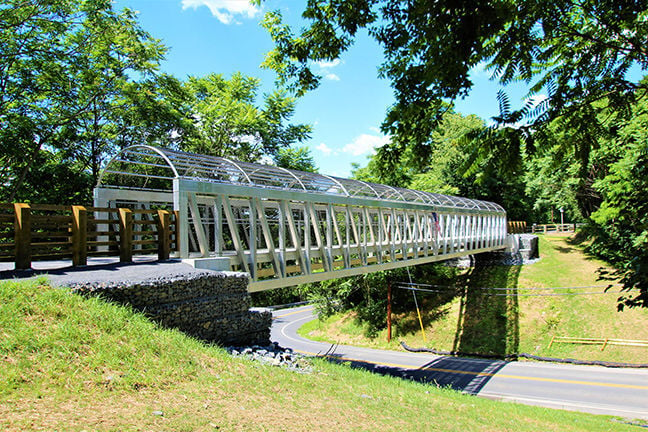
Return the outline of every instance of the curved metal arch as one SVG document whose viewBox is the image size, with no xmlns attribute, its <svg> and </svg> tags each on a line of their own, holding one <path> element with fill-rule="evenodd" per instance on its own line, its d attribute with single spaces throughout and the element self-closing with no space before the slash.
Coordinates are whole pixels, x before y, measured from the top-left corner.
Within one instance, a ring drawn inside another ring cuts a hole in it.
<svg viewBox="0 0 648 432">
<path fill-rule="evenodd" d="M 403 200 L 405 200 L 405 198 L 401 192 L 400 191 L 400 190 L 392 186 L 388 185 L 382 185 L 393 191 L 397 193 L 399 197 Z"/>
<path fill-rule="evenodd" d="M 344 186 L 344 185 L 337 180 L 333 177 L 327 175 L 321 174 L 317 174 L 319 175 L 333 181 L 334 182 L 339 186 L 340 186 L 346 195 L 347 196 L 351 196 L 348 191 Z"/>
<path fill-rule="evenodd" d="M 227 158 L 222 157 L 219 159 L 221 159 L 230 163 L 236 167 L 245 177 L 247 180 L 249 184 L 254 184 L 249 177 L 245 171 L 235 162 Z"/>
<path fill-rule="evenodd" d="M 366 198 L 397 202 L 413 202 L 427 205 L 476 211 L 506 213 L 502 206 L 491 202 L 378 184 L 357 180 L 339 178 L 317 173 L 301 172 L 271 165 L 260 165 L 255 163 L 241 162 L 227 158 L 196 154 L 170 149 L 158 148 L 143 144 L 138 144 L 123 149 L 110 159 L 100 174 L 97 186 L 104 184 L 108 173 L 166 179 L 180 178 L 184 169 L 192 170 L 192 174 L 187 176 L 198 182 L 237 183 L 255 187 L 270 187 L 307 193 L 326 193 L 351 198 Z M 168 176 L 157 176 L 138 172 L 131 164 L 149 166 L 162 170 L 172 169 Z M 123 172 L 110 169 L 120 161 L 124 163 Z M 116 186 L 121 183 L 122 178 L 116 178 Z M 161 158 L 162 162 L 156 162 L 155 157 Z M 151 162 L 146 162 L 146 158 L 153 158 Z M 236 182 L 232 179 L 239 174 Z"/>
<path fill-rule="evenodd" d="M 353 180 L 349 179 L 349 180 L 360 183 L 368 187 L 374 193 L 377 198 L 381 198 L 380 194 L 372 187 L 370 183 L 359 180 Z M 349 196 L 351 196 L 350 194 Z"/>
<path fill-rule="evenodd" d="M 307 189 L 299 177 L 289 170 L 285 168 L 273 165 L 263 165 L 263 167 L 260 167 L 251 172 L 250 175 L 254 177 L 254 173 L 255 174 L 263 169 L 267 171 L 271 171 L 274 169 L 279 170 L 286 173 L 293 178 L 299 183 L 302 188 L 302 190 L 307 191 Z"/>
<path fill-rule="evenodd" d="M 123 149 L 110 159 L 102 171 L 98 179 L 97 183 L 97 187 L 100 185 L 108 168 L 120 155 L 125 154 L 128 150 L 136 148 L 143 148 L 149 150 L 151 150 L 159 155 L 167 164 L 171 169 L 175 175 L 175 179 L 179 177 L 178 171 L 177 170 L 171 161 L 164 152 L 157 148 L 152 146 L 139 144 L 127 147 Z"/>
<path fill-rule="evenodd" d="M 301 186 L 304 191 L 308 190 L 307 189 L 299 177 L 298 177 L 291 171 L 285 168 L 277 166 L 273 166 L 273 168 L 276 168 L 285 172 L 291 175 Z"/>
<path fill-rule="evenodd" d="M 423 191 L 418 191 L 426 196 L 427 200 L 428 203 L 434 205 L 442 205 L 441 203 L 436 196 L 436 195 L 429 192 Z"/>
<path fill-rule="evenodd" d="M 424 195 L 422 191 L 419 191 L 412 189 L 407 191 L 412 192 L 424 201 L 421 201 L 429 204 L 431 204 L 429 198 Z"/>
</svg>

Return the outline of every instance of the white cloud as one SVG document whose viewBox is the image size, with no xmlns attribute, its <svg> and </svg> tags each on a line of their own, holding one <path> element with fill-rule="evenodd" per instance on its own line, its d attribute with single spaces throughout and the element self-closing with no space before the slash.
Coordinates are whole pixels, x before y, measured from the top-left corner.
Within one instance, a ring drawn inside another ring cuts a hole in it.
<svg viewBox="0 0 648 432">
<path fill-rule="evenodd" d="M 335 59 L 331 61 L 318 61 L 316 62 L 317 66 L 318 66 L 323 69 L 332 68 L 337 66 L 342 62 L 338 59 Z"/>
<path fill-rule="evenodd" d="M 324 76 L 325 79 L 333 81 L 340 81 L 340 77 L 338 75 L 331 73 L 329 73 Z"/>
<path fill-rule="evenodd" d="M 528 103 L 531 110 L 536 109 L 538 105 L 549 99 L 547 95 L 541 94 L 537 94 L 523 100 L 523 104 L 525 107 Z M 509 124 L 502 125 L 505 126 L 512 127 L 517 129 L 518 128 L 529 125 L 529 119 L 524 120 Z"/>
<path fill-rule="evenodd" d="M 525 104 L 528 102 L 530 102 L 533 108 L 537 107 L 538 105 L 547 99 L 548 99 L 548 96 L 544 94 L 537 94 L 525 99 L 523 102 Z"/>
<path fill-rule="evenodd" d="M 183 9 L 191 8 L 196 9 L 202 6 L 206 6 L 212 14 L 215 17 L 224 24 L 231 24 L 234 20 L 234 15 L 243 15 L 249 18 L 253 18 L 260 12 L 259 8 L 253 5 L 247 0 L 182 0 L 182 5 Z"/>
<path fill-rule="evenodd" d="M 488 64 L 490 64 L 486 61 L 481 61 L 476 65 L 471 68 L 470 72 L 473 77 L 485 77 L 489 78 L 491 77 L 491 73 L 488 68 Z"/>
<path fill-rule="evenodd" d="M 323 142 L 316 146 L 315 148 L 320 151 L 324 154 L 328 156 L 329 155 L 332 153 L 332 149 L 329 147 Z"/>
<path fill-rule="evenodd" d="M 390 138 L 386 136 L 382 136 L 365 134 L 361 134 L 353 140 L 353 142 L 347 144 L 342 148 L 342 152 L 350 154 L 354 156 L 359 156 L 365 154 L 373 153 L 375 148 L 378 148 L 390 142 Z"/>
</svg>

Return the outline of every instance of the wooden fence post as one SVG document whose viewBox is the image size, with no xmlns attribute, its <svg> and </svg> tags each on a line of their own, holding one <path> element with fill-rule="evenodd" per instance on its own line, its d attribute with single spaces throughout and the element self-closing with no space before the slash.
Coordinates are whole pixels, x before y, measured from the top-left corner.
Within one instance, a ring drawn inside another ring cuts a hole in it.
<svg viewBox="0 0 648 432">
<path fill-rule="evenodd" d="M 87 212 L 85 207 L 81 206 L 72 206 L 72 266 L 83 266 L 87 265 Z"/>
<path fill-rule="evenodd" d="M 158 210 L 157 215 L 158 215 L 157 224 L 158 253 L 158 260 L 168 260 L 170 255 L 170 213 L 165 210 Z"/>
<path fill-rule="evenodd" d="M 133 214 L 131 210 L 127 208 L 119 208 L 119 238 L 120 262 L 132 262 L 133 250 Z"/>
<path fill-rule="evenodd" d="M 15 249 L 15 270 L 25 270 L 31 268 L 31 210 L 29 204 L 15 203 L 14 205 L 15 217 L 15 235 L 14 239 Z"/>
</svg>

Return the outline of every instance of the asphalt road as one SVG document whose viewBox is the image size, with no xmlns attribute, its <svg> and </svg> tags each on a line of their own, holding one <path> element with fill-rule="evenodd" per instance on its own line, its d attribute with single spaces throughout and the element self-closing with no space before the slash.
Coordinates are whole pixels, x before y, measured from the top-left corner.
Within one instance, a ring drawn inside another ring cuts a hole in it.
<svg viewBox="0 0 648 432">
<path fill-rule="evenodd" d="M 517 402 L 530 405 L 619 416 L 631 419 L 648 419 L 648 369 L 615 369 L 593 366 L 583 366 L 533 362 L 510 362 L 438 356 L 431 354 L 390 351 L 331 344 L 312 341 L 297 335 L 297 329 L 306 322 L 315 318 L 312 305 L 273 311 L 274 316 L 271 339 L 298 352 L 309 355 L 325 355 L 332 359 L 338 359 L 379 373 L 395 375 L 443 386 L 449 386 L 463 392 L 492 399 Z"/>
</svg>

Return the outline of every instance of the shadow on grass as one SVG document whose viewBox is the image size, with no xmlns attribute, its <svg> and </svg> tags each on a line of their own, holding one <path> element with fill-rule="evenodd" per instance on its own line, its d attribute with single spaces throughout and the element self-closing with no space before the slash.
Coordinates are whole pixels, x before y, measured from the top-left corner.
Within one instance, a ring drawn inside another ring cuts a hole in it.
<svg viewBox="0 0 648 432">
<path fill-rule="evenodd" d="M 554 249 L 559 252 L 564 254 L 568 254 L 572 253 L 578 249 L 572 247 L 568 247 L 558 246 L 554 245 Z"/>
<path fill-rule="evenodd" d="M 460 287 L 443 293 L 429 294 L 417 294 L 418 301 L 420 305 L 421 313 L 421 318 L 424 328 L 429 328 L 433 326 L 436 321 L 439 321 L 448 315 L 451 311 L 451 303 L 456 297 L 461 296 L 464 288 Z M 408 313 L 403 315 L 395 319 L 397 323 L 397 331 L 393 337 L 403 336 L 413 334 L 420 332 L 420 325 L 416 311 L 412 312 L 413 306 Z M 413 295 L 407 292 L 407 295 Z"/>
<path fill-rule="evenodd" d="M 517 295 L 518 278 L 521 270 L 521 266 L 500 266 L 487 264 L 487 257 L 481 257 L 466 276 L 463 295 L 460 302 L 460 308 L 453 346 L 453 351 L 476 353 L 499 356 L 518 353 L 519 345 L 519 307 Z"/>
<path fill-rule="evenodd" d="M 471 394 L 478 394 L 490 379 L 501 369 L 506 365 L 505 361 L 446 357 L 439 357 L 418 368 L 407 368 L 383 365 L 369 362 L 353 360 L 346 360 L 335 354 L 330 354 L 325 358 L 336 363 L 348 364 L 352 367 L 364 369 L 374 373 L 397 377 L 445 388 L 449 388 Z"/>
</svg>

